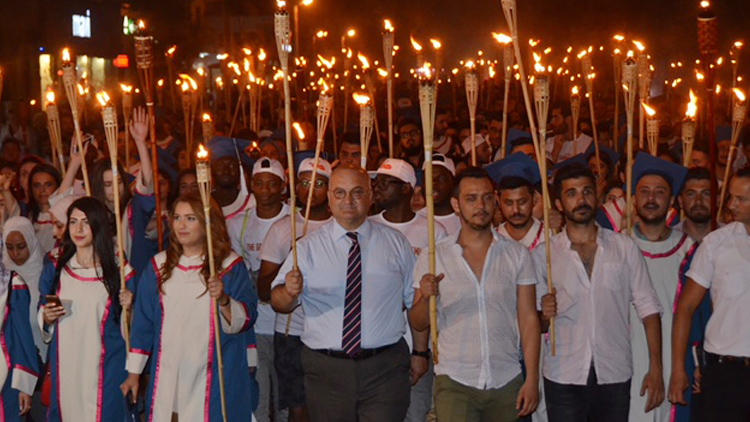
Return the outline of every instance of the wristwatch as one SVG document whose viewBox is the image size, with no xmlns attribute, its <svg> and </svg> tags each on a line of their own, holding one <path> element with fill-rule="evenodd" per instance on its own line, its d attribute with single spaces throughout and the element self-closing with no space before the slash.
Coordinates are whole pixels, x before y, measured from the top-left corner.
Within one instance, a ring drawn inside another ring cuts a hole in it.
<svg viewBox="0 0 750 422">
<path fill-rule="evenodd" d="M 416 356 L 424 358 L 429 360 L 431 354 L 429 350 L 423 351 L 412 350 L 411 354 L 414 356 Z"/>
</svg>

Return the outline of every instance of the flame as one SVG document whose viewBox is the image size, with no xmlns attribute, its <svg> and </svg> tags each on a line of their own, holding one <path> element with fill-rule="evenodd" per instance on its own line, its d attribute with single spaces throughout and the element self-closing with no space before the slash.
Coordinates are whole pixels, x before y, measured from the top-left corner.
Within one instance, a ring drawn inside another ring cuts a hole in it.
<svg viewBox="0 0 750 422">
<path fill-rule="evenodd" d="M 179 77 L 184 81 L 183 84 L 183 91 L 185 91 L 184 84 L 187 83 L 189 88 L 196 90 L 198 89 L 198 86 L 196 82 L 190 75 L 184 74 L 179 74 Z"/>
<path fill-rule="evenodd" d="M 133 89 L 133 86 L 122 83 L 120 83 L 120 87 L 123 93 L 131 93 Z"/>
<path fill-rule="evenodd" d="M 177 48 L 177 46 L 175 45 L 173 45 L 169 48 L 168 48 L 165 54 L 167 57 L 171 57 L 175 52 Z"/>
<path fill-rule="evenodd" d="M 681 82 L 682 84 L 682 79 L 680 78 L 675 78 L 677 79 L 673 80 L 672 85 L 671 83 L 672 88 L 676 88 Z"/>
<path fill-rule="evenodd" d="M 626 38 L 623 35 L 619 34 L 615 34 L 613 37 L 614 40 L 620 42 L 621 42 Z"/>
<path fill-rule="evenodd" d="M 215 82 L 216 84 L 219 89 L 223 89 L 223 84 L 224 86 L 223 80 L 221 76 L 217 76 L 219 77 L 216 77 Z"/>
<path fill-rule="evenodd" d="M 421 44 L 419 44 L 410 34 L 410 41 L 413 48 L 416 52 L 421 52 L 423 48 L 422 48 Z"/>
<path fill-rule="evenodd" d="M 685 114 L 687 118 L 692 119 L 694 119 L 697 113 L 697 98 L 692 89 L 691 90 L 690 88 L 689 93 L 690 100 L 687 106 L 687 110 Z"/>
<path fill-rule="evenodd" d="M 633 58 L 634 56 L 634 52 L 632 50 L 628 50 L 627 55 L 626 53 L 627 58 Z"/>
<path fill-rule="evenodd" d="M 330 88 L 329 86 L 323 78 L 320 78 L 317 83 L 317 84 L 323 88 L 320 90 L 320 94 L 323 95 L 327 94 Z"/>
<path fill-rule="evenodd" d="M 226 60 L 229 56 L 228 53 L 221 53 L 216 55 L 216 59 L 220 61 Z"/>
<path fill-rule="evenodd" d="M 209 153 L 202 143 L 198 145 L 198 150 L 196 154 L 197 159 L 200 161 L 206 161 L 208 158 Z"/>
<path fill-rule="evenodd" d="M 138 30 L 142 31 L 145 30 L 146 26 L 145 21 L 141 19 L 139 19 L 137 23 Z"/>
<path fill-rule="evenodd" d="M 205 77 L 206 73 L 204 68 L 202 67 L 198 67 L 196 71 L 199 76 L 204 77 Z"/>
<path fill-rule="evenodd" d="M 189 83 L 185 80 L 184 79 L 181 85 L 181 89 L 183 93 L 187 92 L 190 88 L 190 87 Z"/>
<path fill-rule="evenodd" d="M 249 72 L 250 70 L 250 61 L 249 61 L 246 56 L 243 60 L 243 68 L 245 72 Z"/>
<path fill-rule="evenodd" d="M 328 32 L 324 30 L 318 30 L 315 35 L 317 37 L 315 38 L 321 39 L 325 38 L 328 36 Z"/>
<path fill-rule="evenodd" d="M 496 74 L 496 72 L 494 66 L 490 66 L 488 69 L 488 73 L 490 78 L 494 78 Z"/>
<path fill-rule="evenodd" d="M 700 82 L 702 82 L 705 78 L 705 76 L 700 72 L 696 70 L 696 79 Z"/>
<path fill-rule="evenodd" d="M 243 49 L 242 47 L 242 50 L 245 55 L 252 55 L 252 50 L 249 48 L 244 47 Z"/>
<path fill-rule="evenodd" d="M 210 114 L 206 112 L 207 113 L 203 113 L 202 117 L 202 121 L 204 122 L 208 122 L 212 121 L 212 118 Z"/>
<path fill-rule="evenodd" d="M 351 38 L 352 37 L 356 36 L 356 30 L 353 28 L 351 28 L 347 30 L 346 35 Z"/>
<path fill-rule="evenodd" d="M 627 84 L 622 84 L 622 87 L 625 92 L 629 92 L 629 89 Z"/>
<path fill-rule="evenodd" d="M 419 79 L 427 80 L 431 79 L 434 73 L 434 72 L 430 63 L 429 62 L 425 62 L 423 66 L 416 70 L 417 75 Z"/>
<path fill-rule="evenodd" d="M 577 54 L 577 58 L 580 59 L 581 59 L 588 54 L 587 50 L 583 50 Z"/>
<path fill-rule="evenodd" d="M 284 0 L 277 0 L 276 3 L 278 9 L 284 9 L 286 6 L 286 1 Z"/>
<path fill-rule="evenodd" d="M 571 90 L 571 95 L 575 96 L 579 95 L 579 87 L 577 86 L 573 86 Z"/>
<path fill-rule="evenodd" d="M 394 27 L 389 19 L 384 19 L 384 30 L 387 32 L 393 32 L 395 28 Z"/>
<path fill-rule="evenodd" d="M 317 55 L 318 59 L 327 69 L 331 69 L 335 64 L 336 60 L 335 56 L 332 56 L 330 60 L 325 59 L 322 55 Z"/>
<path fill-rule="evenodd" d="M 437 39 L 432 39 L 432 38 L 429 40 L 432 45 L 433 49 L 438 50 L 442 47 L 442 43 Z"/>
<path fill-rule="evenodd" d="M 370 64 L 368 59 L 362 54 L 358 52 L 357 57 L 360 62 L 361 62 L 362 66 L 362 70 L 367 70 L 370 68 Z"/>
<path fill-rule="evenodd" d="M 734 41 L 733 47 L 737 49 L 738 49 L 742 48 L 744 44 L 743 41 L 739 40 L 735 42 Z"/>
<path fill-rule="evenodd" d="M 157 81 L 157 85 L 159 88 L 163 87 L 164 83 L 164 79 L 162 78 Z"/>
<path fill-rule="evenodd" d="M 700 7 L 704 9 L 706 9 L 710 7 L 710 2 L 706 0 L 704 0 L 700 2 Z"/>
<path fill-rule="evenodd" d="M 720 84 L 717 84 L 715 88 L 715 92 L 718 96 L 721 92 L 722 88 Z"/>
<path fill-rule="evenodd" d="M 302 0 L 301 4 L 305 6 L 309 6 L 313 4 L 313 0 Z"/>
<path fill-rule="evenodd" d="M 388 72 L 387 70 L 382 68 L 378 68 L 377 71 L 379 75 L 380 76 L 384 78 L 388 76 Z"/>
<path fill-rule="evenodd" d="M 66 46 L 62 51 L 62 61 L 65 63 L 67 63 L 71 61 L 71 55 L 69 50 Z"/>
<path fill-rule="evenodd" d="M 46 99 L 48 104 L 54 104 L 55 102 L 55 94 L 54 90 L 50 87 L 49 87 L 46 93 Z"/>
<path fill-rule="evenodd" d="M 304 140 L 305 138 L 305 134 L 301 126 L 298 122 L 293 122 L 293 124 L 292 125 L 297 134 L 298 139 L 300 140 Z"/>
<path fill-rule="evenodd" d="M 354 101 L 361 106 L 365 106 L 369 104 L 370 100 L 369 96 L 365 94 L 361 94 L 354 92 L 353 97 Z"/>
<path fill-rule="evenodd" d="M 353 53 L 351 49 L 347 49 L 346 55 L 347 56 L 345 57 L 350 59 L 352 57 Z"/>
<path fill-rule="evenodd" d="M 741 89 L 737 88 L 733 88 L 733 91 L 739 102 L 742 103 L 746 101 L 746 96 L 744 92 Z"/>
<path fill-rule="evenodd" d="M 474 62 L 474 60 L 467 60 L 465 65 L 463 66 L 468 70 L 474 70 L 477 66 Z"/>
<path fill-rule="evenodd" d="M 503 45 L 506 45 L 512 42 L 512 38 L 509 36 L 503 33 L 498 33 L 492 32 L 492 37 L 499 43 Z"/>
<path fill-rule="evenodd" d="M 546 70 L 546 68 L 538 62 L 534 64 L 534 70 L 539 73 L 544 73 Z"/>
<path fill-rule="evenodd" d="M 645 49 L 645 45 L 641 42 L 637 40 L 633 40 L 633 43 L 637 49 L 641 52 L 643 52 Z"/>
<path fill-rule="evenodd" d="M 529 39 L 529 41 L 528 42 L 531 47 L 536 47 L 540 42 L 540 40 Z"/>
<path fill-rule="evenodd" d="M 549 55 L 552 51 L 552 48 L 551 47 L 547 47 L 543 52 L 545 55 Z"/>
<path fill-rule="evenodd" d="M 106 91 L 101 91 L 97 93 L 96 94 L 96 98 L 102 107 L 104 107 L 110 102 L 110 98 Z"/>
<path fill-rule="evenodd" d="M 656 111 L 645 103 L 646 102 L 642 102 L 641 104 L 644 110 L 649 117 L 653 117 L 656 115 Z"/>
<path fill-rule="evenodd" d="M 83 86 L 79 82 L 77 85 L 78 94 L 82 96 L 85 95 L 86 91 Z"/>
</svg>

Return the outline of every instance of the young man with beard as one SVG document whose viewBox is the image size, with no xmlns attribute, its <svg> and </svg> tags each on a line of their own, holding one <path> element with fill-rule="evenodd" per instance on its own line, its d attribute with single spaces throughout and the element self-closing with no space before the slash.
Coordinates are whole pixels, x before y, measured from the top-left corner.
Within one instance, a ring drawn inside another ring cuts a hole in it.
<svg viewBox="0 0 750 422">
<path fill-rule="evenodd" d="M 279 382 L 279 409 L 289 409 L 289 422 L 303 422 L 309 420 L 305 403 L 304 376 L 301 361 L 302 343 L 300 337 L 304 329 L 304 313 L 301 307 L 296 307 L 291 314 L 276 313 L 274 340 L 274 363 Z M 295 212 L 297 239 L 315 231 L 323 225 L 332 220 L 326 194 L 331 173 L 331 165 L 324 159 L 319 160 L 318 167 L 314 169 L 314 159 L 308 158 L 300 163 L 297 174 L 296 192 L 299 211 Z M 291 251 L 291 216 L 287 215 L 274 223 L 267 232 L 260 251 L 259 297 L 265 301 L 270 300 L 270 287 L 281 266 Z M 308 226 L 305 233 L 304 211 L 310 189 L 313 189 Z M 311 185 L 313 170 L 317 173 L 314 186 Z"/>
<path fill-rule="evenodd" d="M 702 241 L 704 237 L 711 232 L 711 221 L 710 198 L 711 176 L 709 170 L 701 167 L 695 167 L 688 170 L 684 187 L 678 198 L 680 209 L 684 211 L 685 219 L 674 226 L 675 229 L 682 231 L 690 236 L 693 241 L 698 242 Z"/>
<path fill-rule="evenodd" d="M 419 124 L 416 120 L 409 118 L 402 118 L 398 123 L 397 132 L 399 137 L 401 157 L 415 168 L 419 168 L 422 166 L 424 159 L 422 132 Z"/>
<path fill-rule="evenodd" d="M 257 281 L 261 263 L 260 254 L 262 242 L 271 226 L 290 212 L 289 207 L 283 201 L 283 196 L 286 186 L 284 169 L 278 161 L 264 157 L 255 162 L 253 167 L 251 187 L 257 206 L 246 210 L 236 218 L 228 219 L 227 226 L 234 250 L 243 257 L 252 280 Z M 257 339 L 258 362 L 256 376 L 259 387 L 259 404 L 254 416 L 259 421 L 269 421 L 271 390 L 273 388 L 275 414 L 279 416 L 278 403 L 278 382 L 274 368 L 273 341 L 275 319 L 276 315 L 268 302 L 270 298 L 266 293 L 266 297 L 259 297 L 258 316 L 254 326 Z"/>
<path fill-rule="evenodd" d="M 451 205 L 451 200 L 454 188 L 454 180 L 456 171 L 453 160 L 442 154 L 434 153 L 432 158 L 433 176 L 433 195 L 435 220 L 445 228 L 447 236 L 458 232 L 461 227 L 460 219 L 455 213 Z M 417 213 L 427 217 L 427 208 L 422 208 Z M 425 163 L 423 170 L 427 167 Z"/>
<path fill-rule="evenodd" d="M 414 271 L 415 300 L 409 315 L 414 328 L 429 329 L 429 296 L 437 296 L 439 341 L 439 361 L 435 368 L 437 419 L 442 422 L 515 421 L 532 413 L 538 404 L 538 372 L 540 331 L 535 302 L 536 275 L 529 252 L 517 243 L 503 238 L 494 231 L 491 224 L 496 205 L 496 198 L 492 181 L 485 170 L 471 166 L 459 174 L 451 203 L 462 224 L 461 231 L 438 242 L 436 249 L 437 274 L 430 274 L 427 254 L 419 255 Z M 519 344 L 523 347 L 528 376 L 523 380 L 520 367 Z"/>
<path fill-rule="evenodd" d="M 750 337 L 747 332 L 747 322 L 750 318 L 750 290 L 747 286 L 750 251 L 750 168 L 737 171 L 728 185 L 729 199 L 727 206 L 735 221 L 707 235 L 696 252 L 690 269 L 687 274 L 688 279 L 680 295 L 677 305 L 672 340 L 672 370 L 669 388 L 669 400 L 673 403 L 686 404 L 682 393 L 690 387 L 685 362 L 693 313 L 710 289 L 713 311 L 706 327 L 702 373 L 700 387 L 705 407 L 711 417 L 703 420 L 730 421 L 747 421 L 750 417 L 750 403 L 747 399 L 747 392 L 750 387 Z"/>
<path fill-rule="evenodd" d="M 501 161 L 491 164 L 487 169 L 497 186 L 499 206 L 505 221 L 497 229 L 500 235 L 519 242 L 532 252 L 544 240 L 542 222 L 533 217 L 533 209 L 537 202 L 534 186 L 539 184 L 541 180 L 537 164 L 525 154 L 518 153 L 512 155 Z"/>
<path fill-rule="evenodd" d="M 676 195 L 680 193 L 687 170 L 682 166 L 668 162 L 644 153 L 638 153 L 633 170 L 635 211 L 639 217 L 633 228 L 633 239 L 640 249 L 645 260 L 649 275 L 662 307 L 666 311 L 661 314 L 663 360 L 663 372 L 665 379 L 671 370 L 671 342 L 672 312 L 668 312 L 673 306 L 678 290 L 679 283 L 688 267 L 694 251 L 694 243 L 687 234 L 670 228 L 667 223 L 667 215 Z M 639 386 L 631 385 L 630 422 L 669 422 L 671 415 L 671 405 L 666 401 L 649 413 L 645 412 L 647 405 L 647 399 L 639 395 Z M 632 336 L 633 372 L 636 379 L 649 371 L 649 353 L 647 337 L 638 329 Z M 635 312 L 631 311 L 631 325 L 637 325 L 639 317 Z"/>
<path fill-rule="evenodd" d="M 630 237 L 599 227 L 594 220 L 597 203 L 595 181 L 591 170 L 583 164 L 572 164 L 562 168 L 556 173 L 554 183 L 555 205 L 564 215 L 566 224 L 563 230 L 533 252 L 536 267 L 540 275 L 539 289 L 546 291 L 546 248 L 550 247 L 553 290 L 541 298 L 543 328 L 555 316 L 556 340 L 556 355 L 552 355 L 549 340 L 545 342 L 543 368 L 546 403 L 550 421 L 628 421 L 632 368 L 630 306 L 635 306 L 647 334 L 651 368 L 643 379 L 640 392 L 648 394 L 647 411 L 656 407 L 664 400 L 664 386 L 662 372 L 660 304 L 650 280 L 644 260 L 637 246 Z"/>
<path fill-rule="evenodd" d="M 373 185 L 373 199 L 377 207 L 384 211 L 368 218 L 369 220 L 392 228 L 403 234 L 408 240 L 416 256 L 429 247 L 428 233 L 428 221 L 425 215 L 414 213 L 411 209 L 411 201 L 416 180 L 414 169 L 405 161 L 398 159 L 386 159 L 375 173 L 375 179 Z M 417 383 L 412 386 L 410 404 L 405 421 L 424 421 L 432 405 L 432 372 L 428 371 Z M 419 352 L 427 352 L 427 340 L 430 333 L 426 330 L 419 333 L 419 338 L 413 341 L 410 331 L 406 333 L 405 339 L 412 350 Z M 429 354 L 425 356 L 419 355 L 412 356 L 412 365 L 424 365 L 425 370 L 429 368 Z M 441 239 L 446 236 L 446 232 L 442 225 L 435 221 L 435 233 L 436 239 Z"/>
</svg>

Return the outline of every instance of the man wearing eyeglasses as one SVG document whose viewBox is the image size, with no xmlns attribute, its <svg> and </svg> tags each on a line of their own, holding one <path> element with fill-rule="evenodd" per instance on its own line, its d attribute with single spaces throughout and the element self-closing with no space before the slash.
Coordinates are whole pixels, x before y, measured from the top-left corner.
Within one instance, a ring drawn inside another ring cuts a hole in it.
<svg viewBox="0 0 750 422">
<path fill-rule="evenodd" d="M 424 158 L 422 132 L 419 124 L 416 120 L 409 118 L 402 118 L 398 123 L 398 128 L 397 130 L 399 138 L 401 151 L 401 158 L 408 162 L 416 168 L 421 168 Z"/>
<path fill-rule="evenodd" d="M 300 302 L 305 313 L 302 357 L 308 410 L 312 421 L 342 421 L 365 420 L 400 421 L 404 419 L 409 403 L 410 353 L 403 337 L 408 326 L 402 310 L 411 307 L 414 296 L 412 285 L 415 256 L 407 239 L 399 232 L 383 225 L 370 222 L 367 217 L 372 201 L 372 191 L 368 174 L 360 168 L 339 167 L 332 173 L 328 193 L 328 201 L 334 219 L 299 241 L 297 265 L 288 257 L 272 285 L 272 304 L 278 312 L 291 312 Z"/>
<path fill-rule="evenodd" d="M 289 314 L 276 313 L 274 341 L 274 364 L 279 381 L 278 386 L 279 409 L 289 409 L 289 422 L 308 421 L 301 358 L 302 343 L 300 337 L 304 329 L 304 311 L 298 306 Z M 307 158 L 299 164 L 296 187 L 298 212 L 295 213 L 297 239 L 315 231 L 332 220 L 327 198 L 328 185 L 331 174 L 331 165 L 325 159 L 320 159 L 316 167 L 313 158 Z M 268 231 L 261 247 L 260 254 L 261 263 L 258 283 L 260 296 L 270 298 L 270 287 L 282 264 L 291 252 L 291 216 L 288 215 L 274 223 Z M 312 194 L 310 204 L 309 220 L 306 226 L 304 215 L 309 193 L 312 188 Z M 313 172 L 316 173 L 315 184 L 311 183 Z"/>
</svg>

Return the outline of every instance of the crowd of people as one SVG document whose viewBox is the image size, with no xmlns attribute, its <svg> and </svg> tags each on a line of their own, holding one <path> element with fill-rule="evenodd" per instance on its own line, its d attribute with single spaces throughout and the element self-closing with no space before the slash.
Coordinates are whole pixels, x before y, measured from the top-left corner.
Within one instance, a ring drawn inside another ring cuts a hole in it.
<svg viewBox="0 0 750 422">
<path fill-rule="evenodd" d="M 750 404 L 741 398 L 750 376 L 750 338 L 744 330 L 750 249 L 750 130 L 742 129 L 735 159 L 729 160 L 731 132 L 724 109 L 716 113 L 717 162 L 709 160 L 708 132 L 701 130 L 690 157 L 684 157 L 678 129 L 680 98 L 662 98 L 664 113 L 656 157 L 633 147 L 632 209 L 628 210 L 624 127 L 614 128 L 609 98 L 600 96 L 594 102 L 599 123 L 592 129 L 587 110 L 574 122 L 567 103 L 551 103 L 545 154 L 550 174 L 543 179 L 519 90 L 512 90 L 504 126 L 501 95 L 491 95 L 477 115 L 476 162 L 471 162 L 472 141 L 466 111 L 437 107 L 432 167 L 434 217 L 425 208 L 425 161 L 423 128 L 415 95 L 404 89 L 397 95 L 394 156 L 387 152 L 387 128 L 363 152 L 356 129 L 335 126 L 319 161 L 301 143 L 295 144 L 294 167 L 288 169 L 283 124 L 270 103 L 263 113 L 260 133 L 243 127 L 230 136 L 229 125 L 217 112 L 213 138 L 204 140 L 211 156 L 210 232 L 216 275 L 209 270 L 206 215 L 178 114 L 165 105 L 156 111 L 158 166 L 152 162 L 147 110 L 138 107 L 119 138 L 117 171 L 113 173 L 103 129 L 92 109 L 84 119 L 84 149 L 75 148 L 71 115 L 60 111 L 67 162 L 54 164 L 40 112 L 22 103 L 5 103 L 11 111 L 0 128 L 0 217 L 2 240 L 0 267 L 1 419 L 42 421 L 197 420 L 262 421 L 599 421 L 750 421 Z M 714 226 L 711 190 L 725 184 L 728 194 Z M 431 340 L 429 301 L 435 296 L 439 338 Z M 434 220 L 436 270 L 429 271 L 430 217 Z M 117 245 L 115 214 L 122 220 L 122 250 Z M 548 179 L 551 197 L 545 201 L 541 184 Z M 83 177 L 88 177 L 92 191 L 87 197 Z"/>
</svg>

